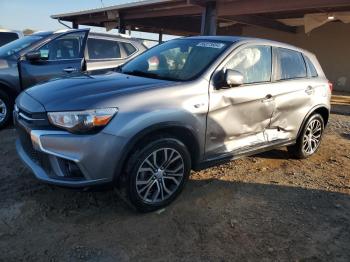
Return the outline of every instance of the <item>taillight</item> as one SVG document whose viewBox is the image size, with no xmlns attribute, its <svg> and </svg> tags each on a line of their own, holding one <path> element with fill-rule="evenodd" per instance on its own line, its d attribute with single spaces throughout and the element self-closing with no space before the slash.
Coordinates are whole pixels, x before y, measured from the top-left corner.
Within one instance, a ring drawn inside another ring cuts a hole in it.
<svg viewBox="0 0 350 262">
<path fill-rule="evenodd" d="M 329 81 L 328 83 L 330 91 L 332 92 L 333 90 L 333 83 L 332 83 Z"/>
</svg>

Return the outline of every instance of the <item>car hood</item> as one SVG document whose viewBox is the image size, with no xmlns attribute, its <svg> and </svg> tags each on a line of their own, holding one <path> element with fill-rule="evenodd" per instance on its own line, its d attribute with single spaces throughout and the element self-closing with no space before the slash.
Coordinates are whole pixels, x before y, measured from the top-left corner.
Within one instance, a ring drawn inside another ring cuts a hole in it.
<svg viewBox="0 0 350 262">
<path fill-rule="evenodd" d="M 113 72 L 100 75 L 91 75 L 85 74 L 69 78 L 53 80 L 49 82 L 35 86 L 25 91 L 30 96 L 43 105 L 46 111 L 59 111 L 82 110 L 106 107 L 117 107 L 116 100 L 121 96 L 144 89 L 151 89 L 166 86 L 173 83 L 169 81 L 147 78 L 122 74 Z"/>
</svg>

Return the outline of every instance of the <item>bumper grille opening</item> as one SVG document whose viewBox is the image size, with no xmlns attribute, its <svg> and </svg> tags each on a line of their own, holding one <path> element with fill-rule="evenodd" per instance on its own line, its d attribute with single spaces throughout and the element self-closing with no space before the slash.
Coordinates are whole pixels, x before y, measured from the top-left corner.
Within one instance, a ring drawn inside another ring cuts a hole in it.
<svg viewBox="0 0 350 262">
<path fill-rule="evenodd" d="M 59 159 L 60 165 L 63 172 L 66 178 L 79 179 L 84 179 L 84 176 L 80 169 L 76 163 L 72 161 L 63 159 Z"/>
</svg>

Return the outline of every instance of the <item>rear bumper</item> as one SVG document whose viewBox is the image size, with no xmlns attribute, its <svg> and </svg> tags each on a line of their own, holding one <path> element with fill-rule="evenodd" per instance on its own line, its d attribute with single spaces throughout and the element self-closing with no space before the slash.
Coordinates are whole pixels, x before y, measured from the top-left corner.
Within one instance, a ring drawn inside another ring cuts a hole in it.
<svg viewBox="0 0 350 262">
<path fill-rule="evenodd" d="M 29 130 L 22 127 L 20 123 L 16 123 L 19 138 L 16 142 L 16 147 L 18 154 L 27 167 L 31 170 L 38 179 L 47 183 L 69 187 L 84 187 L 109 183 L 115 180 L 116 175 L 115 171 L 120 163 L 118 163 L 124 143 L 124 139 L 108 134 L 101 132 L 95 135 L 74 135 L 65 131 L 35 130 Z M 68 166 L 74 166 L 79 173 L 79 176 L 72 176 L 69 170 Z"/>
</svg>

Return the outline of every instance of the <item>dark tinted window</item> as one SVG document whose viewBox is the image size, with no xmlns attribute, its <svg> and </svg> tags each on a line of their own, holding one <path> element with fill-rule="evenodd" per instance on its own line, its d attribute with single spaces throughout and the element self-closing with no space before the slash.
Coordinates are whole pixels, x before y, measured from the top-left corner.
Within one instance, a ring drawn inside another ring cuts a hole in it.
<svg viewBox="0 0 350 262">
<path fill-rule="evenodd" d="M 90 60 L 91 59 L 112 59 L 121 58 L 120 48 L 118 42 L 113 40 L 97 39 L 90 38 L 87 43 L 88 47 L 88 52 Z"/>
<path fill-rule="evenodd" d="M 309 73 L 311 77 L 317 77 L 318 75 L 317 71 L 314 66 L 310 59 L 308 57 L 304 56 L 306 62 L 308 66 L 308 68 L 310 73 Z"/>
<path fill-rule="evenodd" d="M 129 56 L 136 52 L 136 48 L 131 44 L 129 43 L 121 42 L 122 45 L 125 51 L 127 56 Z"/>
<path fill-rule="evenodd" d="M 0 46 L 4 45 L 17 39 L 18 39 L 18 35 L 16 33 L 6 32 L 0 32 Z"/>
<path fill-rule="evenodd" d="M 72 33 L 64 35 L 53 40 L 48 43 L 40 48 L 39 50 L 41 54 L 41 59 L 53 60 L 76 59 L 81 57 L 81 51 L 83 40 L 85 36 L 85 32 L 78 32 L 76 33 Z"/>
<path fill-rule="evenodd" d="M 291 50 L 282 48 L 279 48 L 278 50 L 280 65 L 280 75 L 277 79 L 281 80 L 298 78 L 302 78 L 307 76 L 306 66 L 303 58 L 301 53 L 296 51 Z"/>
<path fill-rule="evenodd" d="M 226 65 L 226 68 L 238 71 L 244 76 L 244 83 L 248 84 L 253 83 L 266 82 L 271 80 L 272 62 L 271 47 L 267 46 L 253 46 L 244 49 L 235 54 Z"/>
</svg>

